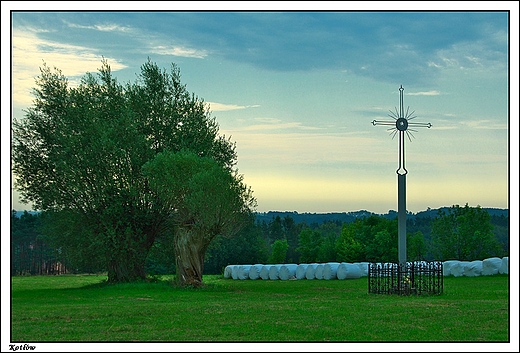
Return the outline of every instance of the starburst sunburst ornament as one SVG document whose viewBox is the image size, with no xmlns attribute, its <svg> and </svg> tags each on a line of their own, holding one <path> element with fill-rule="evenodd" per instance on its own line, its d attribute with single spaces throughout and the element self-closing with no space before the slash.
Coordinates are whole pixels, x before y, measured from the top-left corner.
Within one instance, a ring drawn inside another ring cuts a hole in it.
<svg viewBox="0 0 520 353">
<path fill-rule="evenodd" d="M 415 136 L 411 133 L 418 131 L 412 128 L 423 127 L 431 128 L 433 124 L 429 123 L 411 122 L 416 118 L 415 111 L 410 112 L 409 106 L 404 113 L 403 96 L 404 89 L 401 84 L 399 89 L 400 93 L 400 104 L 399 111 L 395 107 L 395 112 L 391 110 L 389 116 L 395 121 L 384 121 L 372 120 L 373 126 L 380 125 L 392 126 L 386 130 L 390 132 L 392 139 L 399 133 L 399 165 L 396 171 L 398 175 L 398 251 L 399 263 L 403 264 L 406 263 L 406 177 L 407 171 L 405 167 L 405 134 L 411 142 Z"/>
</svg>

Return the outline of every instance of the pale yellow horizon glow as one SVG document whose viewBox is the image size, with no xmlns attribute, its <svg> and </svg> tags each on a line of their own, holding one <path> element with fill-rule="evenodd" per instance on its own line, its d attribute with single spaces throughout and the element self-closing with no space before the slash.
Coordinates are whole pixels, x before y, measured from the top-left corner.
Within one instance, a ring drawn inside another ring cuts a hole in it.
<svg viewBox="0 0 520 353">
<path fill-rule="evenodd" d="M 256 175 L 244 175 L 244 182 L 251 187 L 259 203 L 258 212 L 277 211 L 317 212 L 346 212 L 362 210 L 378 213 L 386 213 L 390 210 L 397 210 L 397 178 L 389 178 L 384 181 L 356 179 L 344 180 L 337 178 L 313 178 L 277 175 Z M 482 184 L 477 180 L 442 180 L 426 183 L 413 179 L 407 178 L 407 210 L 414 213 L 430 208 L 449 207 L 453 205 L 468 205 L 472 207 L 479 205 L 483 207 L 508 208 L 507 199 L 507 184 L 490 182 L 490 185 L 499 185 L 499 187 L 492 187 L 482 190 Z M 490 200 L 485 205 L 481 204 L 483 191 L 486 200 Z M 333 204 L 334 211 L 330 211 Z"/>
</svg>

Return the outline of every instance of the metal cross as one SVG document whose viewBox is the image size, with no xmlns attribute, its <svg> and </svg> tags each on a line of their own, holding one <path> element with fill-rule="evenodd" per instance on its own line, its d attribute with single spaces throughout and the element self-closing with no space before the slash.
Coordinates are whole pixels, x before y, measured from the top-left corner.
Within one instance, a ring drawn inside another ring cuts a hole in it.
<svg viewBox="0 0 520 353">
<path fill-rule="evenodd" d="M 406 177 L 407 171 L 405 167 L 405 132 L 410 142 L 415 136 L 411 133 L 418 131 L 409 127 L 424 127 L 431 128 L 432 124 L 427 123 L 412 122 L 408 121 L 416 118 L 415 111 L 409 112 L 409 106 L 404 114 L 403 97 L 403 93 L 404 89 L 401 84 L 399 89 L 400 93 L 400 107 L 398 112 L 396 107 L 395 112 L 391 110 L 389 116 L 395 121 L 383 121 L 373 120 L 372 125 L 387 125 L 392 127 L 386 130 L 391 132 L 392 140 L 398 132 L 399 134 L 399 163 L 396 172 L 398 176 L 398 258 L 400 264 L 406 264 Z"/>
</svg>

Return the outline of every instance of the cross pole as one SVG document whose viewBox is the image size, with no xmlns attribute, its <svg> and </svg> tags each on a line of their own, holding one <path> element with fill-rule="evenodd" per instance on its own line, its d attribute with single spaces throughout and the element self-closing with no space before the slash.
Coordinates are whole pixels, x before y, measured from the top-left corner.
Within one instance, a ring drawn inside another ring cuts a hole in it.
<svg viewBox="0 0 520 353">
<path fill-rule="evenodd" d="M 398 259 L 400 264 L 406 264 L 407 259 L 406 250 L 406 175 L 408 172 L 405 167 L 405 132 L 410 142 L 413 135 L 410 131 L 417 132 L 413 127 L 424 127 L 431 128 L 432 124 L 428 123 L 411 122 L 408 120 L 412 120 L 417 117 L 414 115 L 415 111 L 409 112 L 409 106 L 404 113 L 403 98 L 403 93 L 404 89 L 401 84 L 399 89 L 400 93 L 400 106 L 399 111 L 390 111 L 389 116 L 395 121 L 383 121 L 373 120 L 372 123 L 374 126 L 379 125 L 393 126 L 387 129 L 393 137 L 399 132 L 398 163 L 398 168 L 396 172 L 398 176 Z"/>
</svg>

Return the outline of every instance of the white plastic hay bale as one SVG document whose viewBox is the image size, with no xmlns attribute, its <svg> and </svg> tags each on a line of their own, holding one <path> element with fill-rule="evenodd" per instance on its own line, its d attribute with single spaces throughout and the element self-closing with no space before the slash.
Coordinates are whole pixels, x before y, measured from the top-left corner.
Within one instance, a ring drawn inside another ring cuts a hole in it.
<svg viewBox="0 0 520 353">
<path fill-rule="evenodd" d="M 256 265 L 252 265 L 249 270 L 249 278 L 252 280 L 256 280 L 256 279 L 260 278 L 260 272 L 262 268 L 265 265 L 261 264 L 254 264 Z"/>
<path fill-rule="evenodd" d="M 318 264 L 318 266 L 316 268 L 315 275 L 315 279 L 323 279 L 323 276 L 324 264 Z"/>
<path fill-rule="evenodd" d="M 459 277 L 464 275 L 465 268 L 468 263 L 469 265 L 469 262 L 467 261 L 458 261 L 452 265 L 450 270 L 452 275 L 456 277 Z"/>
<path fill-rule="evenodd" d="M 361 277 L 362 275 L 361 269 L 359 265 L 350 263 L 343 262 L 338 266 L 337 273 L 337 277 L 339 280 L 350 279 L 356 279 Z"/>
<path fill-rule="evenodd" d="M 338 262 L 329 262 L 324 264 L 323 273 L 323 279 L 328 280 L 337 279 L 337 272 L 338 266 L 341 264 Z"/>
<path fill-rule="evenodd" d="M 295 279 L 296 277 L 296 270 L 298 266 L 297 264 L 285 264 L 280 267 L 279 274 L 279 278 L 280 280 L 284 280 Z"/>
<path fill-rule="evenodd" d="M 295 274 L 296 279 L 301 280 L 301 279 L 305 279 L 307 267 L 310 265 L 308 264 L 299 264 L 297 267 Z"/>
<path fill-rule="evenodd" d="M 451 269 L 454 264 L 461 262 L 457 260 L 449 260 L 443 262 L 443 276 L 448 276 L 452 275 Z"/>
<path fill-rule="evenodd" d="M 502 257 L 502 262 L 500 267 L 499 269 L 499 273 L 502 274 L 509 274 L 508 268 L 509 270 L 508 261 L 508 257 L 504 257 L 503 259 Z"/>
<path fill-rule="evenodd" d="M 381 276 L 385 277 L 389 277 L 393 275 L 397 276 L 397 273 L 399 266 L 397 263 L 387 262 L 385 263 L 376 263 L 376 267 L 379 272 L 380 270 Z"/>
<path fill-rule="evenodd" d="M 279 278 L 279 272 L 282 265 L 283 264 L 275 264 L 277 265 L 272 265 L 269 270 L 269 279 L 272 280 L 278 280 Z"/>
<path fill-rule="evenodd" d="M 269 278 L 269 273 L 270 267 L 273 265 L 264 265 L 260 271 L 260 278 L 264 280 L 268 280 Z"/>
<path fill-rule="evenodd" d="M 413 267 L 418 269 L 421 268 L 428 268 L 429 266 L 428 262 L 426 261 L 415 261 L 411 262 L 407 262 L 408 266 Z"/>
<path fill-rule="evenodd" d="M 244 280 L 249 279 L 249 272 L 251 265 L 239 265 L 238 267 L 238 271 L 237 278 L 240 280 Z"/>
<path fill-rule="evenodd" d="M 310 280 L 315 279 L 315 275 L 316 269 L 318 265 L 317 263 L 308 264 L 308 265 L 306 269 L 306 276 L 305 274 L 306 279 Z"/>
<path fill-rule="evenodd" d="M 239 266 L 241 265 L 234 265 L 232 269 L 232 278 L 233 280 L 237 280 L 238 278 Z"/>
<path fill-rule="evenodd" d="M 224 270 L 224 277 L 225 279 L 229 279 L 232 278 L 232 269 L 234 265 L 227 265 Z"/>
<path fill-rule="evenodd" d="M 358 266 L 359 267 L 361 272 L 361 276 L 364 277 L 368 276 L 368 274 L 370 263 L 368 262 L 356 262 L 358 263 L 353 263 L 353 264 Z"/>
<path fill-rule="evenodd" d="M 482 275 L 495 275 L 499 273 L 499 270 L 502 265 L 502 259 L 501 259 L 497 257 L 492 257 L 494 258 L 489 258 L 482 261 Z"/>
<path fill-rule="evenodd" d="M 479 276 L 482 274 L 483 268 L 483 261 L 479 260 L 468 262 L 464 268 L 464 276 L 471 277 Z"/>
</svg>

